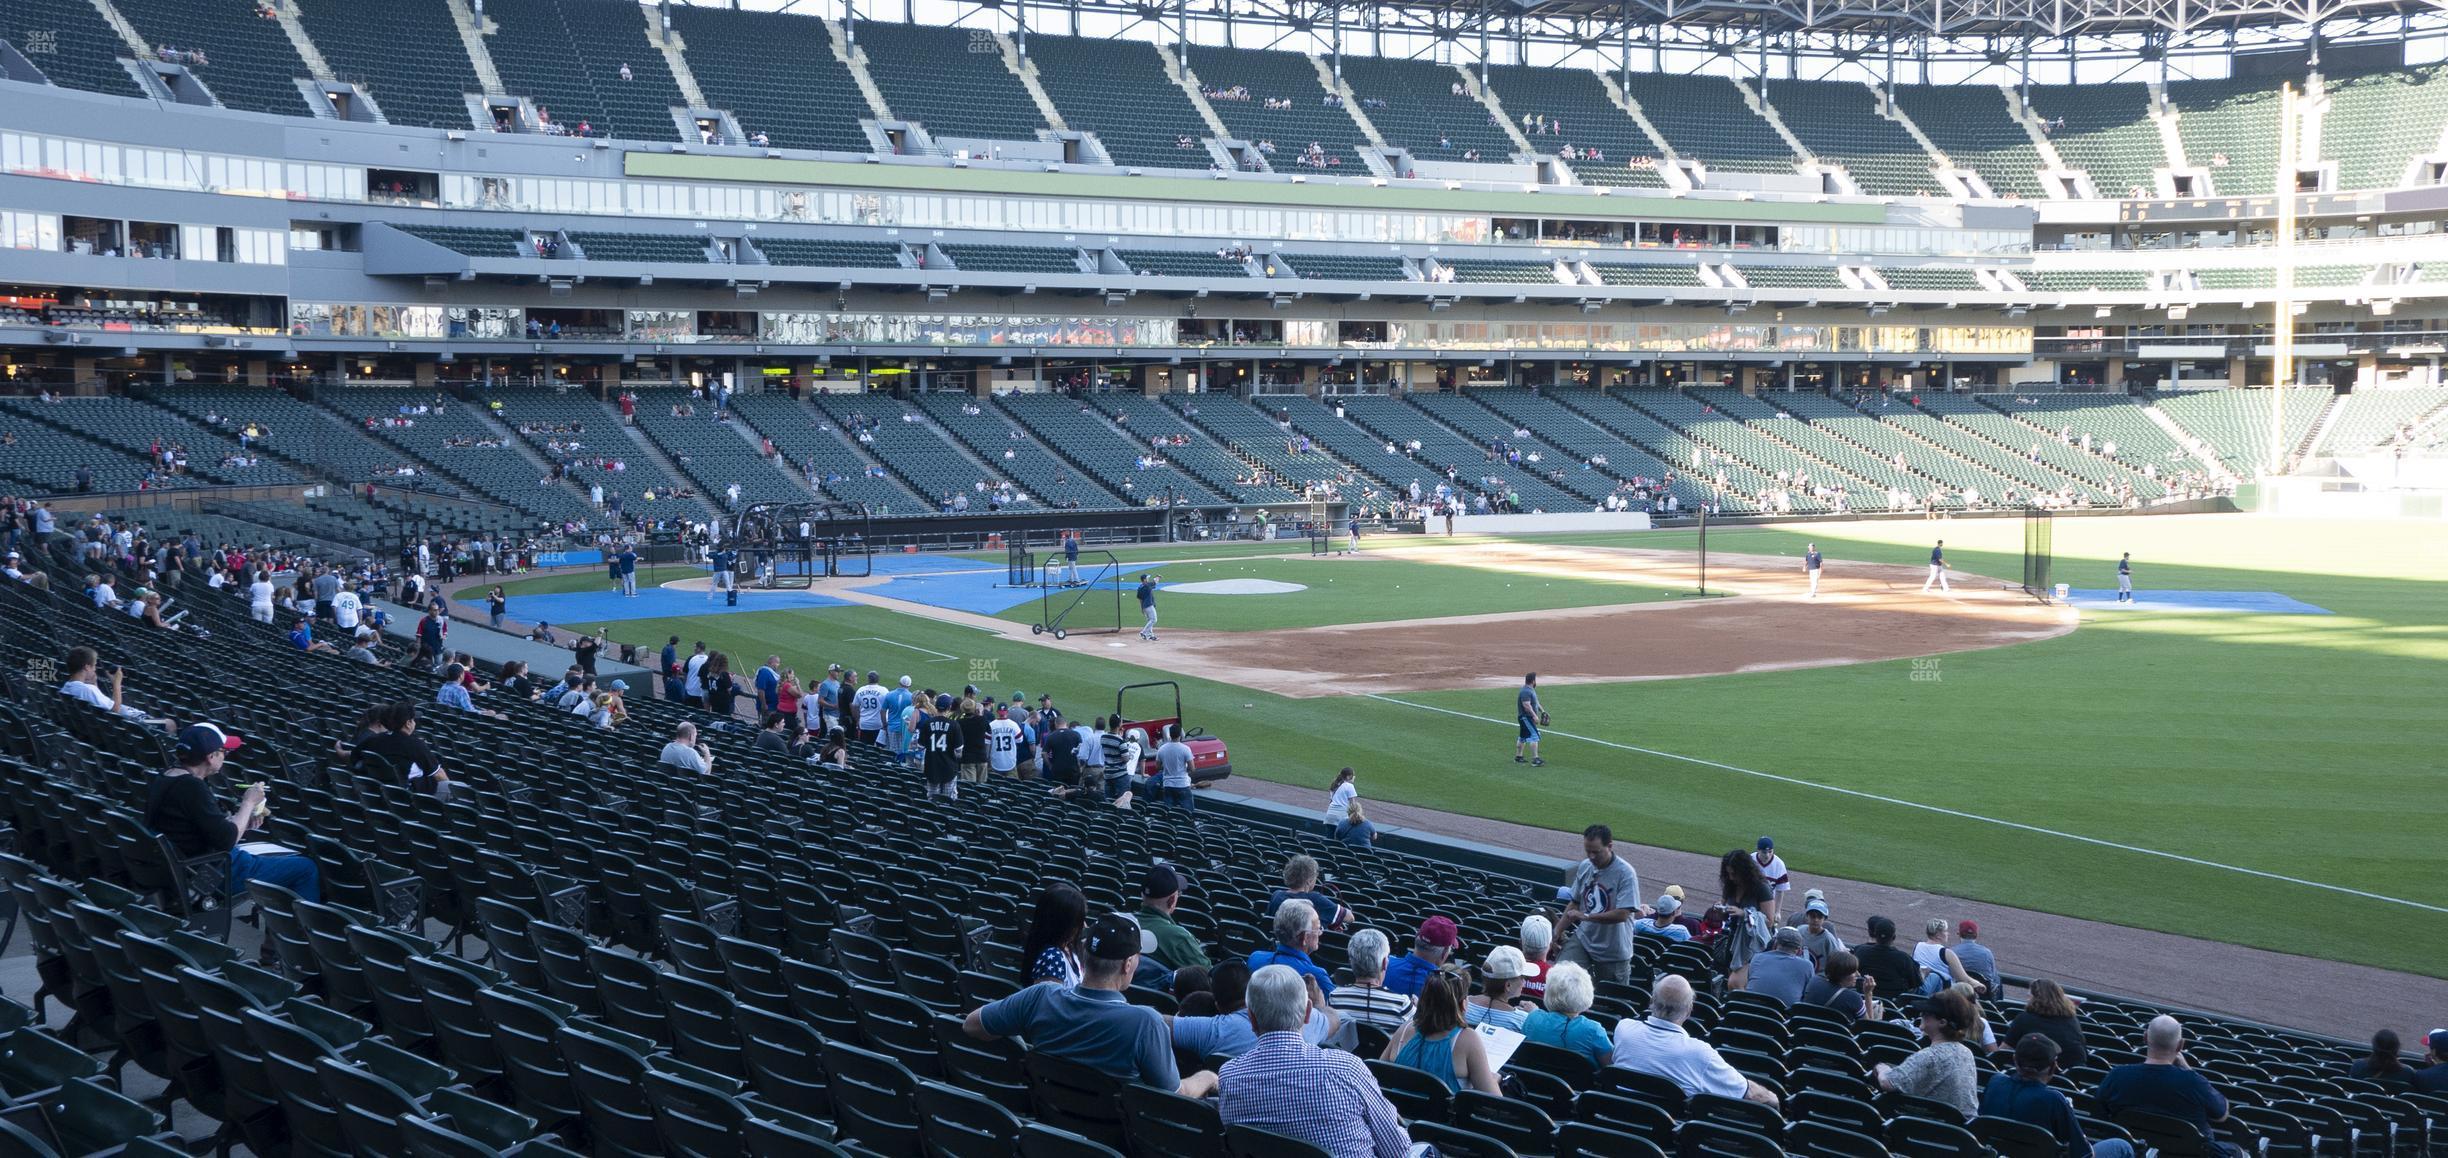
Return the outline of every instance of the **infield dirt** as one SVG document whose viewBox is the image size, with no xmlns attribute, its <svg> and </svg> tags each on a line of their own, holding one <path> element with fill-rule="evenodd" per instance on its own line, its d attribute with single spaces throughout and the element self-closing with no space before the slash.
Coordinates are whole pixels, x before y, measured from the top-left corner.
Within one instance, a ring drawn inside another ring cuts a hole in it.
<svg viewBox="0 0 2448 1158">
<path fill-rule="evenodd" d="M 1162 631 L 1154 646 L 1124 637 L 1077 635 L 1059 642 L 1006 621 L 927 608 L 917 613 L 974 622 L 1009 638 L 1107 656 L 1294 697 L 1509 686 L 1533 670 L 1545 684 L 1667 679 L 1872 662 L 1946 654 L 2044 639 L 2072 631 L 2079 616 L 2070 608 L 2039 603 L 1999 580 L 1954 571 L 1952 593 L 1920 592 L 1926 568 L 1845 563 L 1824 571 L 1817 598 L 1810 598 L 1799 560 L 1772 556 L 1711 554 L 1705 596 L 1611 606 L 1442 617 L 1255 632 Z M 1696 589 L 1698 559 L 1691 552 L 1505 543 L 1406 546 L 1394 554 L 1404 561 Z M 895 600 L 820 584 L 828 593 L 879 606 L 906 607 Z M 1372 555 L 1317 559 L 1316 565 L 1366 571 Z"/>
</svg>

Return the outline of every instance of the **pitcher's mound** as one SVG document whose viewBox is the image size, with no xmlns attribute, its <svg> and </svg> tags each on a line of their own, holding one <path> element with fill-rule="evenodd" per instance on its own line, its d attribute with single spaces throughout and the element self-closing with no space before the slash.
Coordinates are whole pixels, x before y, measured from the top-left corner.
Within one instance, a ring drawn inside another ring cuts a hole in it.
<svg viewBox="0 0 2448 1158">
<path fill-rule="evenodd" d="M 1237 578 L 1164 585 L 1164 590 L 1170 593 L 1213 595 L 1262 595 L 1294 593 L 1308 589 L 1304 584 L 1263 579 Z"/>
</svg>

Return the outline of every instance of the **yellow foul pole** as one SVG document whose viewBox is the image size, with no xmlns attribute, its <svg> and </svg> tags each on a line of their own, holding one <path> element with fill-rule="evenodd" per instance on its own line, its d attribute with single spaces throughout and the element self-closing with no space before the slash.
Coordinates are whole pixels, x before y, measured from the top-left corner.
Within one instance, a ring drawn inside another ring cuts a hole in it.
<svg viewBox="0 0 2448 1158">
<path fill-rule="evenodd" d="M 2277 250 L 2274 304 L 2271 416 L 2266 473 L 2275 475 L 2283 470 L 2285 390 L 2295 379 L 2294 344 L 2295 331 L 2294 292 L 2296 231 L 2296 176 L 2299 133 L 2296 88 L 2290 84 L 2281 86 L 2279 159 L 2275 191 L 2277 199 Z"/>
</svg>

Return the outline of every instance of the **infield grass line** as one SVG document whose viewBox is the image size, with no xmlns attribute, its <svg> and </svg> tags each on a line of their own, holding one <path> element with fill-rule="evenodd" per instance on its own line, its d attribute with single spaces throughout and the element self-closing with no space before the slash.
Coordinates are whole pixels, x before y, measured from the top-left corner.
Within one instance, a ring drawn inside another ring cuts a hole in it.
<svg viewBox="0 0 2448 1158">
<path fill-rule="evenodd" d="M 876 642 L 920 652 L 933 656 L 945 661 L 955 660 L 960 657 L 895 640 L 879 637 L 857 637 L 844 642 Z"/>
<path fill-rule="evenodd" d="M 1805 788 L 2112 849 L 2428 911 L 2448 914 L 2446 907 L 2149 848 L 2117 842 L 1779 774 L 1750 769 L 1713 760 L 1544 728 L 1541 733 Z M 1374 693 L 1362 693 L 1366 698 L 1459 718 L 1510 727 L 1516 722 L 1412 702 Z"/>
</svg>

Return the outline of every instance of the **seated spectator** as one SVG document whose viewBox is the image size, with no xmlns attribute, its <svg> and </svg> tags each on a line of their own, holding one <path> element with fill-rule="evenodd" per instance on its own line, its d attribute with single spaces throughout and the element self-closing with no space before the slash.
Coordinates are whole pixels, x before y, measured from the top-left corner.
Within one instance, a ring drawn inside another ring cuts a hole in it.
<svg viewBox="0 0 2448 1158">
<path fill-rule="evenodd" d="M 1173 914 L 1180 900 L 1184 885 L 1180 873 L 1170 865 L 1157 864 L 1150 867 L 1143 878 L 1143 904 L 1136 917 L 1140 925 L 1155 937 L 1156 947 L 1151 956 L 1166 969 L 1207 968 L 1211 963 L 1203 947 L 1194 936 L 1175 921 Z"/>
<path fill-rule="evenodd" d="M 2347 1076 L 2381 1085 L 2394 1093 L 2411 1092 L 2414 1070 L 2403 1063 L 2401 1038 L 2392 1030 L 2382 1029 L 2373 1034 L 2370 1054 L 2354 1061 L 2347 1071 Z"/>
<path fill-rule="evenodd" d="M 1180 1077 L 1162 1015 L 1152 1009 L 1127 1003 L 1122 992 L 1131 984 L 1140 956 L 1153 939 L 1128 918 L 1116 914 L 1099 918 L 1082 936 L 1082 978 L 1076 986 L 1035 985 L 967 1014 L 963 1028 L 970 1037 L 987 1042 L 1015 1036 L 1024 1038 L 1032 1050 L 1079 1062 L 1115 1077 L 1193 1097 L 1203 1097 L 1214 1091 L 1217 1077 L 1211 1071 Z"/>
<path fill-rule="evenodd" d="M 527 663 L 517 660 L 503 662 L 497 687 L 507 697 L 517 701 L 528 701 L 535 697 L 534 681 Z"/>
<path fill-rule="evenodd" d="M 1213 968 L 1208 975 L 1215 1013 L 1205 1016 L 1177 1016 L 1169 1019 L 1175 1047 L 1201 1057 L 1213 1055 L 1235 1056 L 1254 1045 L 1257 1037 L 1245 1005 L 1247 983 L 1254 972 L 1245 963 L 1228 961 Z M 1302 976 L 1302 987 L 1310 997 L 1308 1014 L 1298 1030 L 1302 1041 L 1310 1045 L 1322 1045 L 1335 1029 L 1336 1019 L 1312 977 Z M 1266 968 L 1291 969 L 1284 965 L 1271 965 Z"/>
<path fill-rule="evenodd" d="M 1543 1001 L 1546 977 L 1551 967 L 1548 954 L 1553 942 L 1553 924 L 1544 914 L 1534 913 L 1523 920 L 1519 940 L 1524 963 L 1524 975 L 1521 996 L 1523 1001 L 1534 1007 Z"/>
<path fill-rule="evenodd" d="M 1176 971 L 1172 983 L 1167 989 L 1178 1001 L 1177 1016 L 1212 1016 L 1216 1011 L 1210 970 L 1195 966 Z"/>
<path fill-rule="evenodd" d="M 415 703 L 398 702 L 383 709 L 383 732 L 368 736 L 357 745 L 358 753 L 380 758 L 399 782 L 417 790 L 445 794 L 449 780 L 443 763 L 423 738 L 417 735 L 419 720 Z"/>
<path fill-rule="evenodd" d="M 1311 960 L 1323 931 L 1315 907 L 1306 899 L 1289 899 L 1277 906 L 1273 915 L 1274 948 L 1251 953 L 1248 964 L 1253 971 L 1271 964 L 1283 964 L 1316 981 L 1322 992 L 1331 995 L 1335 988 L 1330 974 Z"/>
<path fill-rule="evenodd" d="M 1949 925 L 1943 918 L 1932 918 L 1925 923 L 1925 937 L 1913 949 L 1912 956 L 1920 972 L 1919 992 L 1924 995 L 1932 995 L 1956 983 L 1975 981 L 1954 950 L 1947 945 Z"/>
<path fill-rule="evenodd" d="M 464 680 L 468 673 L 467 669 L 457 663 L 451 663 L 443 670 L 443 682 L 437 689 L 434 699 L 437 704 L 467 712 L 476 713 L 480 711 L 475 705 Z M 481 714 L 498 716 L 497 713 L 483 712 Z"/>
<path fill-rule="evenodd" d="M 144 820 L 147 827 L 165 838 L 183 859 L 224 852 L 229 858 L 229 891 L 232 898 L 244 897 L 247 883 L 259 879 L 286 888 L 309 901 L 320 901 L 319 871 L 313 860 L 298 854 L 265 854 L 239 847 L 242 838 L 269 820 L 265 789 L 260 783 L 246 788 L 235 811 L 223 814 L 208 781 L 222 770 L 227 751 L 236 750 L 242 742 L 209 723 L 197 723 L 179 732 L 173 745 L 174 765 L 148 784 Z"/>
<path fill-rule="evenodd" d="M 375 650 L 380 635 L 373 627 L 361 625 L 355 630 L 351 646 L 345 654 L 350 658 L 360 662 L 380 666 L 385 665 Z"/>
<path fill-rule="evenodd" d="M 175 726 L 170 720 L 156 720 L 145 713 L 125 703 L 123 692 L 123 670 L 115 663 L 109 677 L 109 689 L 106 696 L 100 687 L 98 677 L 98 653 L 92 648 L 78 647 L 70 650 L 63 663 L 68 675 L 58 691 L 138 724 L 158 724 L 175 735 Z"/>
<path fill-rule="evenodd" d="M 2093 1091 L 2094 1114 L 2109 1121 L 2127 1110 L 2139 1110 L 2174 1118 L 2194 1126 L 2217 1152 L 2232 1155 L 2240 1153 L 2234 1146 L 2216 1140 L 2211 1125 L 2228 1118 L 2228 1101 L 2200 1074 L 2192 1069 L 2184 1054 L 2184 1034 L 2180 1023 L 2173 1016 L 2161 1015 L 2152 1019 L 2144 1031 L 2145 1061 L 2114 1066 Z"/>
<path fill-rule="evenodd" d="M 1977 1059 L 1968 1041 L 1979 1015 L 1970 1000 L 1951 988 L 1936 993 L 1923 1003 L 1919 1023 L 1926 1045 L 1898 1066 L 1879 1064 L 1872 1073 L 1880 1088 L 1944 1103 L 1957 1109 L 1967 1120 L 1978 1115 Z"/>
<path fill-rule="evenodd" d="M 1376 826 L 1365 818 L 1361 801 L 1355 796 L 1346 805 L 1344 819 L 1334 826 L 1333 838 L 1352 847 L 1363 848 L 1373 847 L 1377 833 Z"/>
<path fill-rule="evenodd" d="M 1061 881 L 1045 886 L 1038 894 L 1029 927 L 1024 936 L 1022 958 L 1023 984 L 1053 983 L 1064 986 L 1078 985 L 1084 973 L 1078 952 L 1078 940 L 1086 926 L 1086 899 L 1076 887 Z"/>
<path fill-rule="evenodd" d="M 2087 1063 L 2088 1055 L 2077 1007 L 2057 982 L 2046 977 L 2032 980 L 2025 1005 L 2009 1025 L 2002 1041 L 2009 1048 L 2018 1048 L 2022 1038 L 2035 1034 L 2049 1038 L 2059 1048 L 2054 1056 L 2061 1069 L 2079 1068 Z M 2396 1041 L 2391 1037 L 2392 1051 Z"/>
<path fill-rule="evenodd" d="M 1422 922 L 1415 936 L 1414 949 L 1404 957 L 1393 962 L 1387 967 L 1385 987 L 1395 993 L 1416 996 L 1426 978 L 1443 968 L 1459 944 L 1458 928 L 1451 919 L 1443 916 L 1432 916 Z"/>
<path fill-rule="evenodd" d="M 795 749 L 785 731 L 785 726 L 791 717 L 777 710 L 764 712 L 760 728 L 750 744 L 752 749 L 787 757 L 799 757 L 805 754 Z"/>
<path fill-rule="evenodd" d="M 1457 972 L 1439 970 L 1423 980 L 1414 1017 L 1396 1032 L 1386 1046 L 1382 1060 L 1424 1071 L 1457 1093 L 1465 1088 L 1492 1095 L 1500 1094 L 1497 1076 L 1488 1064 L 1481 1035 L 1467 1028 L 1463 1001 L 1468 982 Z"/>
<path fill-rule="evenodd" d="M 0 562 L 0 575 L 10 580 L 24 583 L 41 591 L 50 591 L 49 574 L 25 566 L 23 557 L 18 551 L 10 550 Z"/>
<path fill-rule="evenodd" d="M 1823 964 L 1832 953 L 1845 950 L 1848 946 L 1832 931 L 1829 906 L 1815 889 L 1805 894 L 1804 922 L 1801 928 L 1805 948 L 1815 964 Z"/>
<path fill-rule="evenodd" d="M 297 650 L 308 653 L 321 652 L 330 652 L 334 650 L 331 644 L 314 638 L 311 618 L 301 615 L 289 636 L 289 641 Z"/>
<path fill-rule="evenodd" d="M 1524 972 L 1520 951 L 1514 947 L 1500 945 L 1490 951 L 1484 960 L 1480 975 L 1481 993 L 1465 1002 L 1465 1023 L 1475 1026 L 1485 1024 L 1518 1031 L 1533 1006 L 1520 1000 L 1521 982 Z"/>
<path fill-rule="evenodd" d="M 1958 941 L 1953 951 L 1971 980 L 1979 984 L 1983 994 L 1997 994 L 2002 992 L 2003 986 L 1997 971 L 1995 954 L 1978 941 L 1979 927 L 1977 921 L 1966 919 L 1958 922 L 1956 928 Z"/>
<path fill-rule="evenodd" d="M 1346 946 L 1346 953 L 1352 981 L 1335 989 L 1329 997 L 1329 1005 L 1341 1015 L 1345 1024 L 1365 1023 L 1390 1031 L 1398 1027 L 1410 1018 L 1414 1003 L 1412 998 L 1386 988 L 1384 984 L 1390 945 L 1383 931 L 1364 928 L 1352 934 Z"/>
<path fill-rule="evenodd" d="M 1346 1052 L 1315 1049 L 1305 1033 L 1315 1016 L 1315 988 L 1290 969 L 1270 965 L 1251 975 L 1247 988 L 1247 1016 L 1257 1040 L 1218 1071 L 1216 1085 L 1220 1118 L 1225 1126 L 1244 1125 L 1285 1135 L 1337 1158 L 1406 1158 L 1412 1147 L 1402 1122 L 1362 1060 Z"/>
<path fill-rule="evenodd" d="M 1659 981 L 1653 990 L 1647 1017 L 1640 1019 L 1624 1018 L 1615 1028 L 1611 1064 L 1668 1079 L 1689 1096 L 1706 1093 L 1778 1106 L 1778 1096 L 1734 1070 L 1713 1047 L 1686 1032 L 1683 1025 L 1691 1014 L 1695 996 L 1689 981 L 1672 973 Z"/>
<path fill-rule="evenodd" d="M 2052 1038 L 2037 1033 L 2026 1036 L 2014 1049 L 2015 1070 L 1994 1075 L 1983 1090 L 1979 1105 L 1980 1116 L 2020 1121 L 2046 1130 L 2062 1145 L 2065 1158 L 2133 1158 L 2133 1146 L 2122 1139 L 2108 1138 L 2095 1144 L 2086 1139 L 2069 1098 L 2049 1084 L 2059 1070 L 2057 1044 Z"/>
<path fill-rule="evenodd" d="M 2430 1094 L 2448 1094 L 2448 1029 L 2434 1029 L 2426 1035 L 2426 1067 L 2411 1076 L 2414 1092 Z"/>
<path fill-rule="evenodd" d="M 1645 932 L 1656 934 L 1676 942 L 1688 941 L 1691 936 L 1690 930 L 1678 922 L 1677 917 L 1682 905 L 1680 898 L 1671 894 L 1661 894 L 1654 904 L 1652 913 L 1633 921 L 1634 934 Z"/>
<path fill-rule="evenodd" d="M 588 715 L 589 724 L 599 729 L 612 730 L 629 719 L 625 704 L 625 693 L 628 687 L 623 680 L 613 680 L 608 690 L 597 693 L 593 701 L 593 709 Z"/>
<path fill-rule="evenodd" d="M 1815 972 L 1805 949 L 1800 929 L 1783 928 L 1773 936 L 1768 950 L 1754 958 L 1744 987 L 1747 991 L 1773 997 L 1786 1006 L 1800 1001 Z"/>
<path fill-rule="evenodd" d="M 1310 902 L 1324 927 L 1340 928 L 1349 924 L 1349 914 L 1339 901 L 1317 891 L 1319 871 L 1316 861 L 1307 855 L 1295 855 L 1286 861 L 1283 871 L 1284 886 L 1273 890 L 1265 914 L 1270 917 L 1287 899 L 1299 899 Z"/>
<path fill-rule="evenodd" d="M 1822 964 L 1819 976 L 1813 978 L 1804 990 L 1800 1003 L 1833 1008 L 1858 1020 L 1882 1020 L 1881 1006 L 1874 998 L 1875 982 L 1861 971 L 1857 957 L 1850 951 L 1839 951 L 1830 955 Z"/>
<path fill-rule="evenodd" d="M 1605 1028 L 1585 1015 L 1594 1000 L 1594 982 L 1585 968 L 1571 963 L 1558 963 L 1548 974 L 1543 1008 L 1529 1014 L 1520 1028 L 1526 1041 L 1569 1050 L 1589 1058 L 1596 1065 L 1603 1066 L 1611 1062 L 1614 1046 Z"/>
<path fill-rule="evenodd" d="M 662 750 L 659 757 L 660 764 L 700 774 L 710 774 L 714 762 L 708 747 L 699 741 L 696 724 L 682 721 L 676 728 L 672 739 Z"/>
<path fill-rule="evenodd" d="M 1875 984 L 1875 989 L 1865 987 L 1865 992 L 1885 991 L 1900 998 L 1921 991 L 1922 973 L 1912 954 L 1894 945 L 1899 931 L 1889 918 L 1873 915 L 1865 924 L 1871 943 L 1854 948 L 1863 976 Z"/>
</svg>

